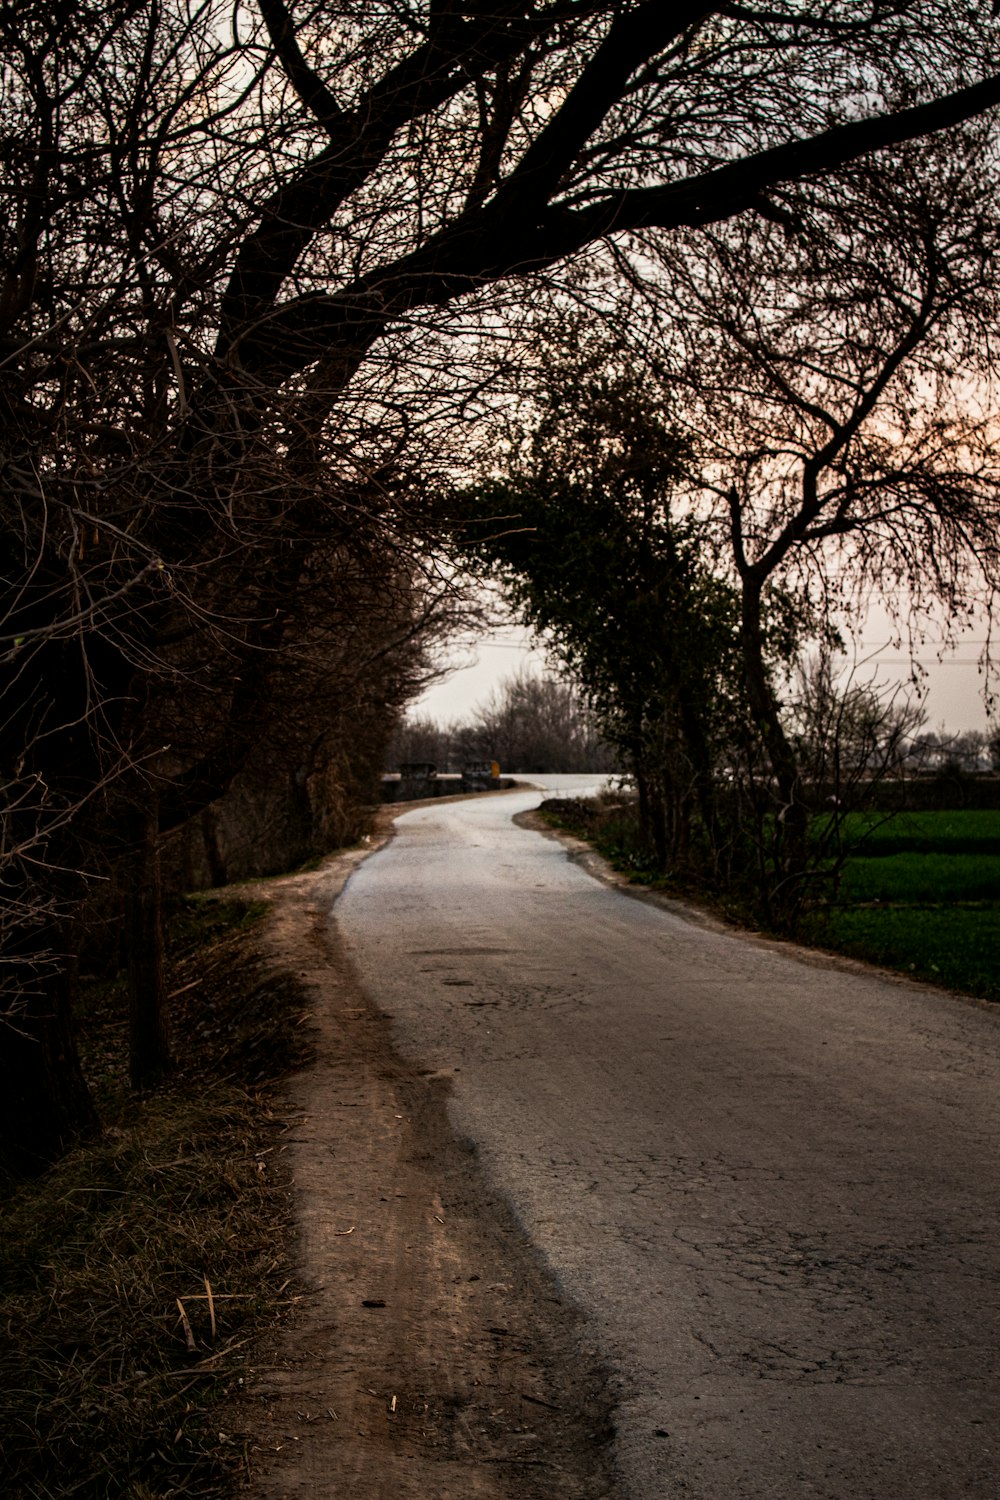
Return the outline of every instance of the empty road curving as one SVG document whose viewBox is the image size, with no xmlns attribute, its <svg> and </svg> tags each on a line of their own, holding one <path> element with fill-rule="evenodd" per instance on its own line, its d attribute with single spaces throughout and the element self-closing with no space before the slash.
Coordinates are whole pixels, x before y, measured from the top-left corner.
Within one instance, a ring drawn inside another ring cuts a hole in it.
<svg viewBox="0 0 1000 1500">
<path fill-rule="evenodd" d="M 451 1075 L 455 1129 L 476 1143 L 486 1172 L 507 1197 L 565 1293 L 586 1313 L 591 1339 L 606 1361 L 618 1405 L 616 1455 L 622 1494 L 633 1500 L 800 1500 L 996 1500 L 1000 1493 L 1000 1017 L 997 1010 L 692 921 L 591 879 L 558 842 L 512 822 L 540 799 L 530 792 L 425 806 L 398 819 L 396 838 L 355 872 L 334 913 L 367 993 L 393 1020 L 398 1047 L 423 1067 Z"/>
</svg>

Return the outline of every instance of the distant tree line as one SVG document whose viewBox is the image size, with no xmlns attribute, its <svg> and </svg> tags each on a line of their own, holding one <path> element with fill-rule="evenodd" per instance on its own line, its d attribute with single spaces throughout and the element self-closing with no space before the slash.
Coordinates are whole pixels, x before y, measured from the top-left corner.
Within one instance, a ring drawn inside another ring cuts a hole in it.
<svg viewBox="0 0 1000 1500">
<path fill-rule="evenodd" d="M 920 729 L 912 738 L 906 761 L 907 767 L 916 771 L 933 774 L 951 770 L 967 775 L 1000 774 L 1000 726 L 993 724 L 982 730 L 970 730 L 951 733 L 943 726 L 936 730 Z"/>
<path fill-rule="evenodd" d="M 427 717 L 411 716 L 405 718 L 388 746 L 387 769 L 396 769 L 404 763 L 432 763 L 441 771 L 461 771 L 468 763 L 498 761 L 502 774 L 517 772 L 558 773 L 610 772 L 616 770 L 616 752 L 600 733 L 598 718 L 578 687 L 562 676 L 523 669 L 503 680 L 468 718 L 444 726 Z"/>
</svg>

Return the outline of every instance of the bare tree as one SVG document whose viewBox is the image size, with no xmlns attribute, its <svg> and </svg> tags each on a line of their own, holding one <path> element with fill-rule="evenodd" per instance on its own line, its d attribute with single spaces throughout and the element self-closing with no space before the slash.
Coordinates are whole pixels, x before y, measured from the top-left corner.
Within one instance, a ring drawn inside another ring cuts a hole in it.
<svg viewBox="0 0 1000 1500">
<path fill-rule="evenodd" d="M 557 675 L 524 669 L 506 678 L 490 695 L 466 728 L 467 739 L 477 749 L 479 758 L 497 760 L 503 771 L 570 773 L 609 769 L 608 747 L 603 743 L 593 714 L 574 682 Z"/>
<path fill-rule="evenodd" d="M 796 220 L 740 220 L 667 252 L 662 296 L 674 314 L 683 305 L 688 317 L 671 326 L 662 362 L 685 392 L 681 406 L 696 438 L 700 472 L 692 475 L 692 502 L 702 515 L 709 505 L 718 525 L 718 557 L 735 571 L 741 598 L 741 652 L 749 703 L 766 755 L 760 771 L 776 797 L 772 822 L 776 887 L 794 907 L 805 860 L 809 797 L 802 762 L 787 726 L 780 684 L 766 661 L 766 601 L 783 595 L 803 602 L 820 624 L 877 594 L 901 620 L 940 605 L 951 619 L 989 608 L 1000 579 L 1000 474 L 995 451 L 991 345 L 997 307 L 996 251 L 1000 246 L 991 140 L 983 129 L 965 130 L 942 141 L 896 152 L 889 177 L 862 166 L 803 195 Z"/>
<path fill-rule="evenodd" d="M 433 766 L 439 771 L 447 772 L 459 768 L 452 765 L 455 735 L 453 729 L 424 714 L 412 714 L 400 719 L 387 749 L 385 764 L 387 770 L 399 770 L 402 765 L 424 764 Z"/>
<path fill-rule="evenodd" d="M 855 790 L 859 782 L 866 788 L 887 776 L 900 773 L 904 768 L 917 735 L 927 720 L 923 705 L 899 684 L 883 684 L 870 680 L 859 680 L 830 649 L 820 649 L 796 664 L 789 690 L 788 732 L 793 739 L 804 780 L 821 790 L 828 801 L 841 808 L 857 805 Z"/>
</svg>

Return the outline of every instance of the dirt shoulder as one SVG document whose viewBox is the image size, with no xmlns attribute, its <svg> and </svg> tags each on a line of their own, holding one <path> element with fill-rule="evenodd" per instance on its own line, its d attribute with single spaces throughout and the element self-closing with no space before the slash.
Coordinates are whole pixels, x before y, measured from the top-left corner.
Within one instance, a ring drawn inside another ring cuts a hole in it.
<svg viewBox="0 0 1000 1500">
<path fill-rule="evenodd" d="M 327 914 L 351 872 L 389 833 L 394 806 L 369 848 L 332 857 L 320 870 L 255 886 L 273 908 L 265 936 L 273 963 L 301 985 L 316 1033 L 317 1062 L 291 1081 L 284 1160 L 291 1174 L 298 1268 L 306 1292 L 279 1343 L 251 1368 L 245 1400 L 230 1414 L 232 1426 L 248 1430 L 249 1490 L 261 1500 L 348 1495 L 360 1500 L 520 1499 L 594 1500 L 615 1493 L 609 1467 L 610 1405 L 597 1362 L 582 1351 L 580 1319 L 562 1300 L 505 1206 L 481 1179 L 473 1149 L 455 1138 L 446 1112 L 449 1078 L 415 1070 L 394 1052 L 388 1019 L 370 1007 Z"/>
</svg>

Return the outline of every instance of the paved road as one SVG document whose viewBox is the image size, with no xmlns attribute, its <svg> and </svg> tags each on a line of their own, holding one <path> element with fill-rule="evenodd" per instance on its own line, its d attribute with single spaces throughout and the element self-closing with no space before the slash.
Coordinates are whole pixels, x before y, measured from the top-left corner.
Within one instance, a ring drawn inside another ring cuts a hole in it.
<svg viewBox="0 0 1000 1500">
<path fill-rule="evenodd" d="M 847 971 L 688 922 L 591 880 L 553 840 L 512 825 L 511 816 L 539 799 L 523 794 L 424 808 L 401 817 L 396 839 L 357 870 L 335 911 L 370 995 L 394 1017 L 399 1045 L 428 1068 L 454 1071 L 454 1122 L 473 1141 L 567 1292 L 587 1313 L 619 1395 L 618 1454 L 624 1493 L 636 1500 L 800 1500 L 996 1500 L 1000 1495 L 1000 1156 L 1000 1014 L 947 996 Z"/>
</svg>

